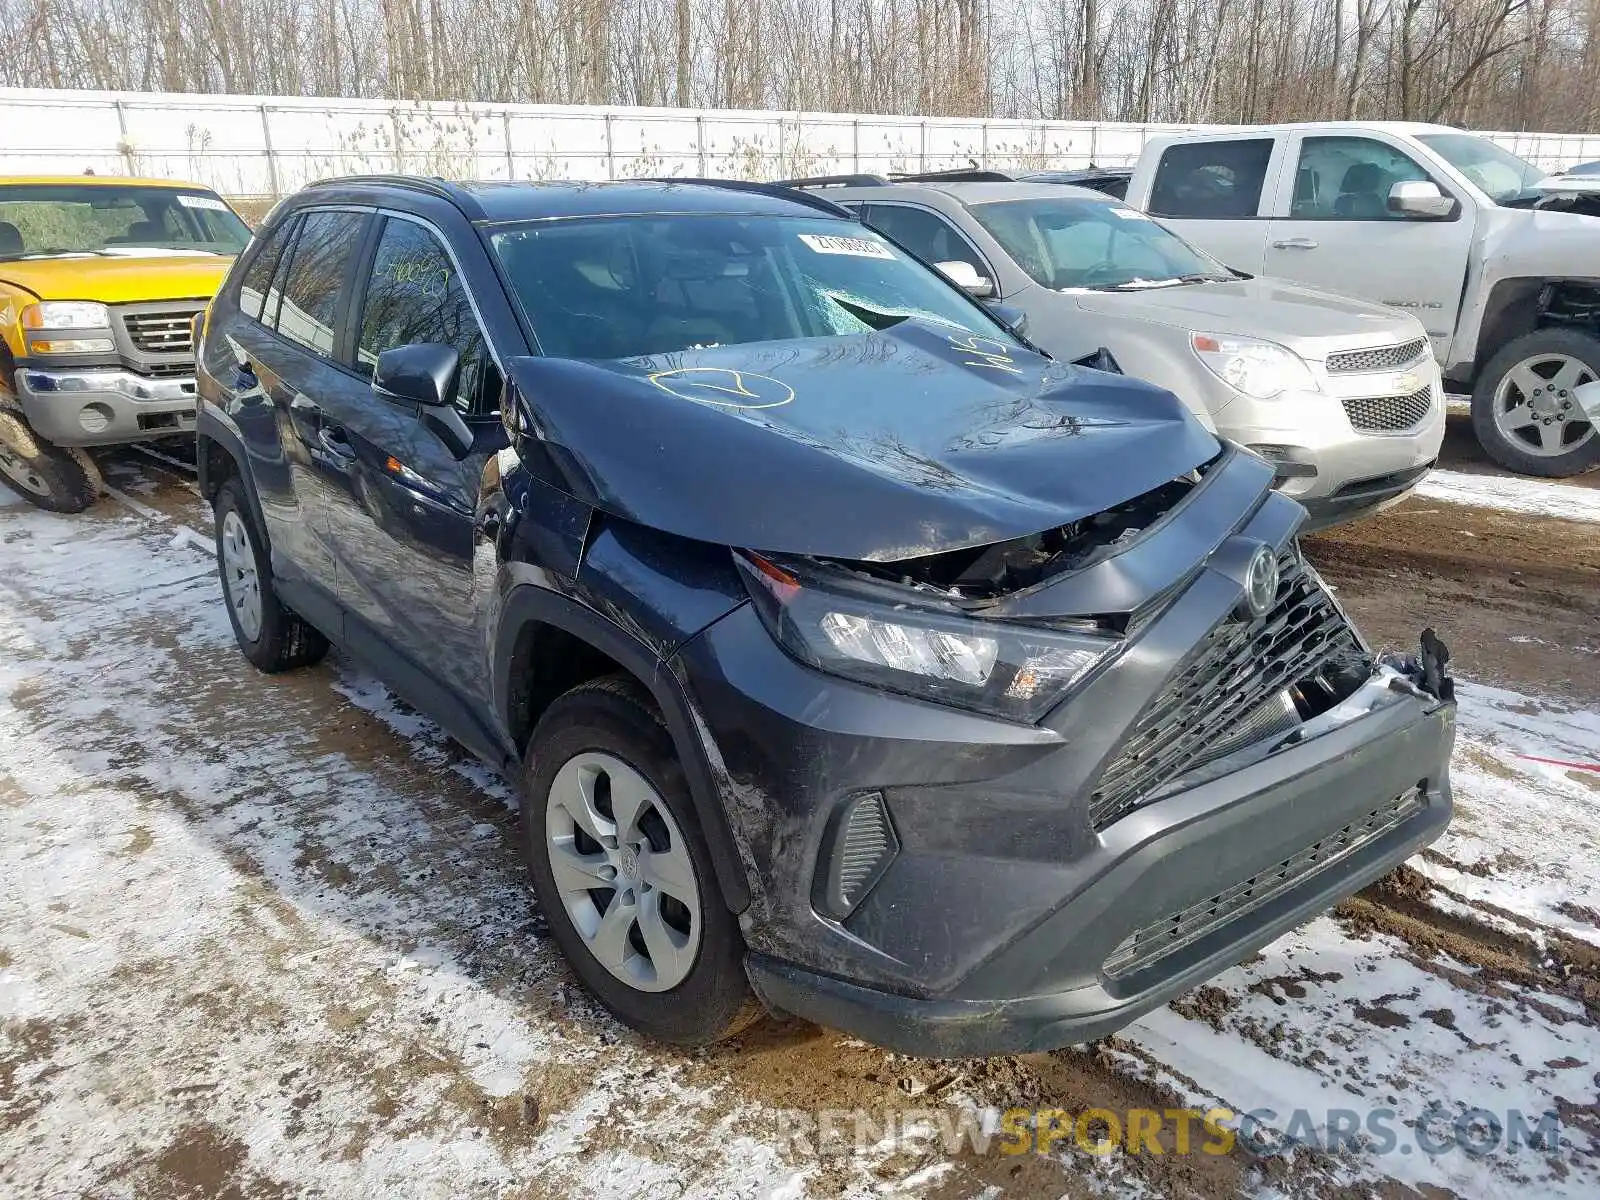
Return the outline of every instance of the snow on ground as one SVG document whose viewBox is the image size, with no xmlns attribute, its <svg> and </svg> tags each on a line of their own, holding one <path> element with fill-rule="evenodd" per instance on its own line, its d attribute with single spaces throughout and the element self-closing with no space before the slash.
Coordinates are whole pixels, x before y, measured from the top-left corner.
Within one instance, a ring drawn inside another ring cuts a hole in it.
<svg viewBox="0 0 1600 1200">
<path fill-rule="evenodd" d="M 685 1054 L 643 1044 L 589 1004 L 546 940 L 516 865 L 511 792 L 368 677 L 344 665 L 266 679 L 235 653 L 209 559 L 171 521 L 104 508 L 77 519 L 38 513 L 0 493 L 0 1195 L 405 1195 L 743 1196 L 1098 1193 L 1307 1194 L 1328 1182 L 1433 1184 L 1467 1195 L 1590 1196 L 1600 1190 L 1594 1114 L 1600 1035 L 1559 965 L 1519 960 L 1524 941 L 1554 962 L 1577 939 L 1600 943 L 1600 864 L 1592 773 L 1533 761 L 1600 762 L 1600 718 L 1500 689 L 1464 684 L 1455 764 L 1458 820 L 1432 854 L 1416 861 L 1418 893 L 1388 909 L 1366 898 L 1289 936 L 1105 1045 L 1106 1072 L 1077 1050 L 997 1064 L 912 1064 L 826 1033 L 814 1042 Z M 1011 1105 L 1112 1106 L 1160 1094 L 1257 1115 L 1271 1151 L 1259 1173 L 1149 1175 L 1144 1164 L 1062 1150 L 1059 1174 L 994 1170 L 930 1144 L 870 1146 L 841 1163 L 800 1157 L 776 1133 L 784 1109 L 839 1106 L 949 1087 L 942 1102 L 993 1114 Z M 1419 1139 L 1468 1109 L 1562 1118 L 1561 1150 L 1423 1153 Z M 1353 1110 L 1366 1133 L 1329 1157 L 1279 1149 L 1336 1131 Z"/>
<path fill-rule="evenodd" d="M 1412 494 L 1417 497 L 1485 508 L 1492 508 L 1532 516 L 1545 516 L 1585 522 L 1600 522 L 1600 490 L 1528 478 L 1434 470 L 1426 476 Z"/>
</svg>

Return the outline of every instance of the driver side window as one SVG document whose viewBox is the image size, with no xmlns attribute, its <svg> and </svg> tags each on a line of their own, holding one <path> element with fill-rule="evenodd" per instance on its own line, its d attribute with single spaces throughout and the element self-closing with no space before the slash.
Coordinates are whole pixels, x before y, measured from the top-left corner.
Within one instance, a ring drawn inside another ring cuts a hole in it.
<svg viewBox="0 0 1600 1200">
<path fill-rule="evenodd" d="M 1431 177 L 1408 155 L 1384 143 L 1361 137 L 1307 137 L 1302 140 L 1290 212 L 1292 218 L 1354 221 L 1404 219 L 1403 214 L 1389 212 L 1388 195 L 1396 182 L 1429 181 Z"/>
<path fill-rule="evenodd" d="M 431 232 L 412 221 L 386 218 L 364 297 L 355 368 L 370 380 L 381 352 L 399 346 L 421 343 L 441 343 L 455 347 L 461 357 L 455 404 L 467 416 L 492 411 L 498 400 L 499 376 L 488 350 L 487 342 L 451 258 Z"/>
<path fill-rule="evenodd" d="M 981 277 L 992 278 L 992 273 L 967 242 L 952 225 L 935 213 L 902 205 L 873 203 L 867 209 L 867 223 L 910 250 L 930 266 L 940 262 L 961 261 L 970 264 Z"/>
</svg>

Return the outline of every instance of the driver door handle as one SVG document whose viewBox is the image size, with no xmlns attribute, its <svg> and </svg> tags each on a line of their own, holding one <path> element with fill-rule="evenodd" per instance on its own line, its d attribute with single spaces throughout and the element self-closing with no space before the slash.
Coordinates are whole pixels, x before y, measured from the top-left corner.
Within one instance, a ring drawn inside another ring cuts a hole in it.
<svg viewBox="0 0 1600 1200">
<path fill-rule="evenodd" d="M 1272 242 L 1273 247 L 1279 249 L 1314 249 L 1318 247 L 1318 242 L 1310 238 L 1304 237 L 1292 237 Z"/>
</svg>

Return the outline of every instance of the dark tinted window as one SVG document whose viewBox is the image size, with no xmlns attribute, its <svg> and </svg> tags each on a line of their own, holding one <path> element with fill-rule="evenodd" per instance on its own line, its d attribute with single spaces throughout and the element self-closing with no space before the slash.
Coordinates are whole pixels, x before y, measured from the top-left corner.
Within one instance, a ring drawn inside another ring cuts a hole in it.
<svg viewBox="0 0 1600 1200">
<path fill-rule="evenodd" d="M 1235 218 L 1257 215 L 1273 144 L 1271 138 L 1190 143 L 1172 146 L 1163 153 L 1153 182 L 1149 210 L 1156 215 L 1193 218 Z"/>
<path fill-rule="evenodd" d="M 260 321 L 273 275 L 289 237 L 294 220 L 281 222 L 268 236 L 253 258 L 240 287 L 239 304 L 245 315 Z"/>
<path fill-rule="evenodd" d="M 295 243 L 276 318 L 276 331 L 324 356 L 334 355 L 341 288 L 365 220 L 361 213 L 313 211 L 304 217 L 301 232 Z"/>
<path fill-rule="evenodd" d="M 421 343 L 441 343 L 456 347 L 462 359 L 455 403 L 466 412 L 486 412 L 497 402 L 498 380 L 483 333 L 451 258 L 432 233 L 411 221 L 387 219 L 378 247 L 364 300 L 356 366 L 370 378 L 380 353 L 398 346 Z"/>
<path fill-rule="evenodd" d="M 967 262 L 982 276 L 988 277 L 989 271 L 969 245 L 947 221 L 935 213 L 902 205 L 872 204 L 868 210 L 868 223 L 908 248 L 929 264 L 953 261 Z"/>
</svg>

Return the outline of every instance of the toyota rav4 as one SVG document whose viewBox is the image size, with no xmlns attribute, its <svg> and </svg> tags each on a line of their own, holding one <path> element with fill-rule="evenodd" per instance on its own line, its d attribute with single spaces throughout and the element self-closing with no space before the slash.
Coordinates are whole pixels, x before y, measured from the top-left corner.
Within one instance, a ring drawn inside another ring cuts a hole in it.
<svg viewBox="0 0 1600 1200">
<path fill-rule="evenodd" d="M 1302 507 L 1272 489 L 1273 468 L 1207 433 L 1170 392 L 1036 354 L 961 291 L 823 198 L 750 184 L 456 184 L 372 177 L 317 184 L 280 205 L 208 309 L 199 358 L 201 483 L 214 507 L 221 586 L 240 648 L 267 672 L 314 663 L 333 641 L 522 787 L 522 828 L 534 894 L 572 968 L 613 1013 L 651 1036 L 689 1044 L 723 1038 L 766 1009 L 799 1015 L 910 1053 L 949 1056 L 1057 1046 L 1101 1036 L 1217 972 L 1391 868 L 1445 828 L 1454 707 L 1437 642 L 1398 669 L 1377 662 L 1295 545 Z"/>
</svg>

